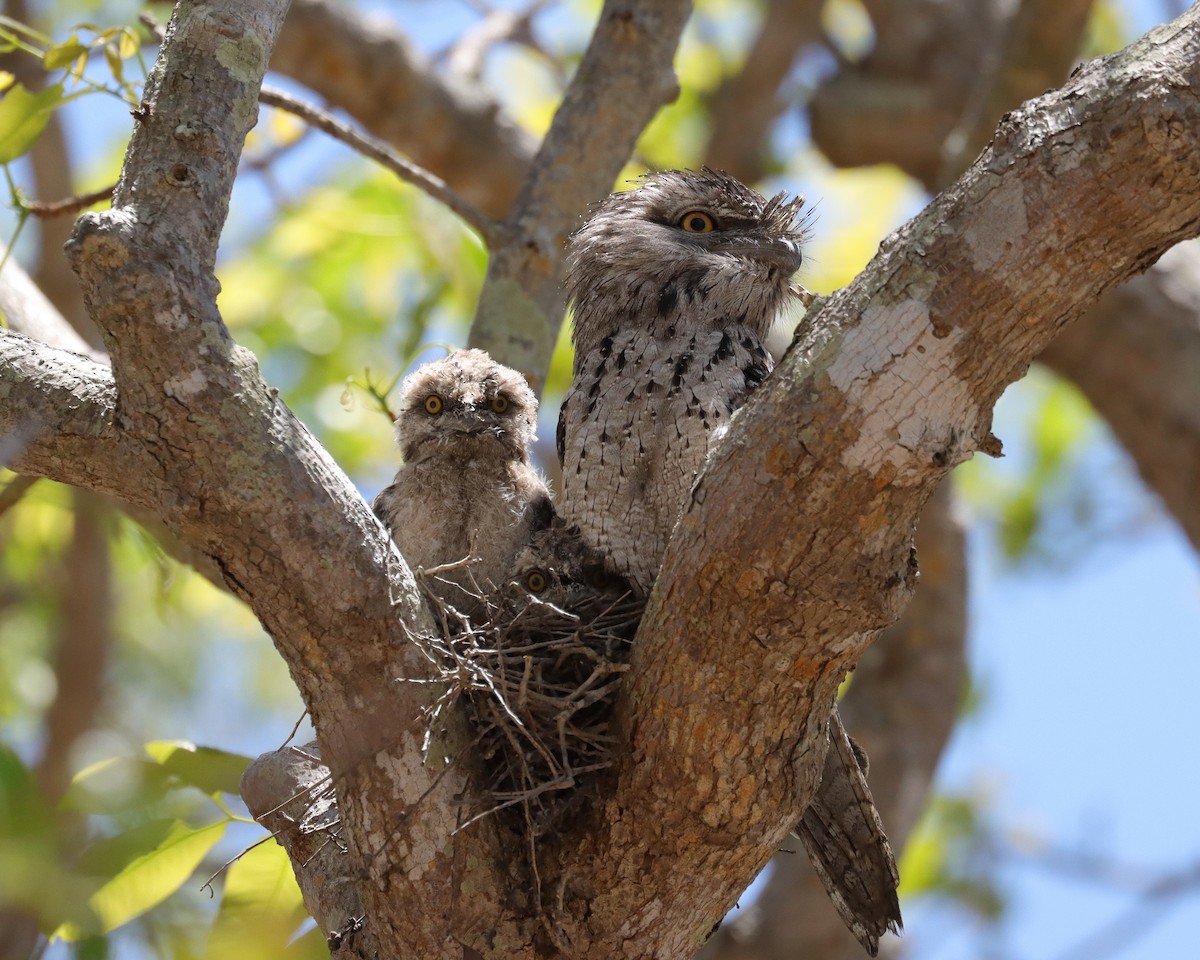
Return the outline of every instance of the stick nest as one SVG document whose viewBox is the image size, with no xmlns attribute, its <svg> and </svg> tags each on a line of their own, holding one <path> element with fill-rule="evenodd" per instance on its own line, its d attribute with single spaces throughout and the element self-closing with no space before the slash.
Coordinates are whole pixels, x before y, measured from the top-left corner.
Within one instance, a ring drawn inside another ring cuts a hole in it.
<svg viewBox="0 0 1200 960">
<path fill-rule="evenodd" d="M 519 805 L 532 838 L 543 835 L 573 807 L 585 779 L 611 765 L 611 713 L 622 675 L 627 671 L 631 644 L 643 611 L 644 601 L 629 595 L 556 585 L 544 599 L 510 585 L 492 595 L 467 588 L 476 612 L 473 620 L 439 596 L 438 569 L 417 576 L 441 623 L 440 636 L 423 638 L 424 651 L 448 686 L 428 717 L 430 730 L 443 710 L 466 693 L 486 777 L 484 811 L 462 825 L 499 810 Z"/>
</svg>

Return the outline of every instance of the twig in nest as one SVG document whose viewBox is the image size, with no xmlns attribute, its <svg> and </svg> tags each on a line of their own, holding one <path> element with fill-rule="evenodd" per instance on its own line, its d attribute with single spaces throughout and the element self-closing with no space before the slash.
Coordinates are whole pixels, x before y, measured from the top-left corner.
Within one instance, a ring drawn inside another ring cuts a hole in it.
<svg viewBox="0 0 1200 960">
<path fill-rule="evenodd" d="M 438 575 L 463 566 L 458 563 L 419 572 L 417 578 L 442 624 L 442 636 L 422 638 L 422 650 L 447 686 L 425 718 L 431 726 L 445 708 L 466 693 L 484 767 L 487 809 L 459 825 L 459 831 L 486 815 L 520 804 L 530 838 L 542 835 L 572 807 L 583 779 L 611 765 L 610 713 L 643 607 L 641 600 L 596 590 L 563 588 L 551 603 L 509 585 L 492 593 L 483 592 L 468 574 L 476 607 L 487 612 L 478 625 L 445 601 L 435 588 Z"/>
</svg>

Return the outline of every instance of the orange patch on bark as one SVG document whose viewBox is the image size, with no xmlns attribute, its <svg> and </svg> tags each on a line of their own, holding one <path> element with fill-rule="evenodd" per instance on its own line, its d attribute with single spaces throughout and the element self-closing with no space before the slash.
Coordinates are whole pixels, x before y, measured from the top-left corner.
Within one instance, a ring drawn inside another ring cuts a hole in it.
<svg viewBox="0 0 1200 960">
<path fill-rule="evenodd" d="M 738 578 L 736 582 L 736 588 L 740 597 L 747 598 L 763 594 L 765 580 L 761 572 L 753 568 L 747 568 Z"/>
<path fill-rule="evenodd" d="M 795 464 L 795 458 L 787 447 L 781 444 L 775 444 L 768 452 L 766 458 L 766 466 L 770 475 L 783 479 L 789 488 L 795 484 L 794 472 Z"/>
</svg>

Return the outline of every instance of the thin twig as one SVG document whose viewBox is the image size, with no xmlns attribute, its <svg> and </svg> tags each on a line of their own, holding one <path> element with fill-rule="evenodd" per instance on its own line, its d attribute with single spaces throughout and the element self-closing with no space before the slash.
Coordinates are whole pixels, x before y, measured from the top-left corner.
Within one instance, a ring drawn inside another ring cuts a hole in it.
<svg viewBox="0 0 1200 960">
<path fill-rule="evenodd" d="M 416 186 L 444 204 L 480 235 L 486 245 L 490 247 L 497 229 L 495 222 L 475 206 L 452 190 L 446 182 L 423 168 L 402 157 L 384 142 L 356 129 L 332 116 L 327 112 L 276 89 L 263 86 L 258 97 L 261 102 L 293 114 L 384 166 L 403 180 Z"/>
<path fill-rule="evenodd" d="M 306 708 L 294 725 L 284 743 L 279 746 L 278 750 L 284 749 L 294 738 L 300 726 L 308 715 L 309 712 Z"/>
<path fill-rule="evenodd" d="M 274 833 L 270 833 L 240 852 L 235 856 L 228 860 L 201 885 L 200 890 L 209 889 L 211 898 L 215 896 L 215 891 L 212 887 L 212 882 L 230 866 L 255 848 L 276 838 Z"/>
<path fill-rule="evenodd" d="M 98 203 L 111 200 L 116 184 L 84 194 L 76 195 L 53 201 L 40 201 L 23 199 L 20 204 L 32 215 L 41 219 L 47 219 L 68 214 L 72 214 Z"/>
</svg>

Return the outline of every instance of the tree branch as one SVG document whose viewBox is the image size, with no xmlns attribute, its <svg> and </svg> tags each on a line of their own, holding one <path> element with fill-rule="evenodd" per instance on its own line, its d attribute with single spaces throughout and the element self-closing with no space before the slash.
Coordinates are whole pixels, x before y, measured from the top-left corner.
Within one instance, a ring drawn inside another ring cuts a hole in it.
<svg viewBox="0 0 1200 960">
<path fill-rule="evenodd" d="M 715 96 L 712 108 L 712 130 L 706 152 L 706 164 L 726 171 L 749 183 L 759 181 L 766 171 L 770 127 L 787 105 L 780 95 L 781 87 L 800 51 L 823 38 L 819 15 L 824 4 L 816 0 L 768 0 L 764 19 L 740 71 L 723 84 Z"/>
<path fill-rule="evenodd" d="M 580 955 L 689 956 L 791 826 L 809 797 L 821 752 L 815 748 L 841 674 L 898 613 L 911 580 L 907 539 L 921 504 L 950 466 L 992 443 L 989 410 L 1002 389 L 1084 304 L 1200 225 L 1200 123 L 1197 10 L 1120 54 L 1084 68 L 1066 89 L 1022 108 L 1004 123 L 989 151 L 955 187 L 884 244 L 867 272 L 827 302 L 717 450 L 678 529 L 636 649 L 619 721 L 626 748 L 609 787 L 583 824 L 547 841 L 548 923 Z M 261 380 L 251 358 L 232 344 L 214 305 L 211 272 L 219 224 L 281 2 L 180 7 L 148 88 L 113 210 L 83 217 L 71 252 L 113 357 L 113 381 L 96 365 L 9 334 L 0 337 L 0 391 L 31 399 L 70 435 L 130 444 L 126 481 L 153 501 L 169 524 L 215 559 L 271 632 L 315 716 L 323 756 L 332 768 L 361 899 L 380 945 L 429 957 L 462 957 L 466 951 L 531 959 L 538 905 L 491 817 L 450 839 L 469 793 L 469 744 L 456 714 L 426 767 L 420 764 L 422 685 L 413 639 L 426 623 L 410 575 L 350 483 Z M 21 453 L 66 472 L 113 467 L 68 466 L 40 435 Z M 29 405 L 0 403 L 0 419 Z M 66 381 L 86 393 L 72 407 Z M 771 530 L 774 544 L 745 532 Z"/>
<path fill-rule="evenodd" d="M 859 661 L 848 692 L 839 705 L 841 717 L 870 757 L 870 788 L 895 851 L 901 851 L 927 803 L 938 760 L 956 722 L 967 679 L 965 640 L 967 626 L 965 548 L 963 529 L 952 514 L 952 482 L 943 481 L 922 512 L 915 536 L 921 568 L 920 586 L 898 622 L 885 630 Z M 703 952 L 706 960 L 783 960 L 799 956 L 830 960 L 861 960 L 861 946 L 844 926 L 802 850 L 794 846 L 773 858 L 773 872 L 758 900 L 721 928 Z"/>
<path fill-rule="evenodd" d="M 1146 484 L 1158 494 L 1196 548 L 1200 551 L 1200 503 L 1196 496 L 1196 480 L 1200 471 L 1200 244 L 1186 243 L 1168 252 L 1150 271 L 1100 299 L 1082 323 L 1069 327 L 1038 359 L 1079 386 L 1135 462 Z"/>
<path fill-rule="evenodd" d="M 1003 111 L 1059 83 L 1078 51 L 1092 0 L 1024 0 L 1018 8 L 991 0 L 954 4 L 925 0 L 902 6 L 879 0 L 867 2 L 876 40 L 875 48 L 861 64 L 847 65 L 817 90 L 811 106 L 812 139 L 832 162 L 843 167 L 892 161 L 934 191 L 947 185 L 988 140 Z"/>
<path fill-rule="evenodd" d="M 130 478 L 150 468 L 150 463 L 135 445 L 124 441 L 115 427 L 116 391 L 109 368 L 73 353 L 49 347 L 18 334 L 0 331 L 0 444 L 0 462 L 18 472 L 45 477 L 115 495 L 119 489 L 127 498 L 148 503 L 151 496 Z"/>
<path fill-rule="evenodd" d="M 293 114 L 378 163 L 404 180 L 418 187 L 434 199 L 442 203 L 479 234 L 486 244 L 490 243 L 495 225 L 491 219 L 472 204 L 456 194 L 443 180 L 401 157 L 384 143 L 341 122 L 327 112 L 320 110 L 281 91 L 263 87 L 259 95 L 260 102 Z"/>
<path fill-rule="evenodd" d="M 367 129 L 411 156 L 415 162 L 444 179 L 457 193 L 495 219 L 508 214 L 536 147 L 532 138 L 503 115 L 497 102 L 485 89 L 460 78 L 439 76 L 430 62 L 410 44 L 395 23 L 325 0 L 294 0 L 271 61 L 271 68 L 296 79 L 355 117 Z"/>
<path fill-rule="evenodd" d="M 10 330 L 17 331 L 51 346 L 88 356 L 98 361 L 106 358 L 103 352 L 92 348 L 62 315 L 4 247 L 0 244 L 0 258 L 5 262 L 0 274 L 0 309 Z"/>
<path fill-rule="evenodd" d="M 667 0 L 651 5 L 628 0 L 606 0 L 590 43 L 560 105 L 492 252 L 469 344 L 522 371 L 539 394 L 543 387 L 566 304 L 560 276 L 567 235 L 576 225 L 587 204 L 608 193 L 642 131 L 661 105 L 677 96 L 677 82 L 670 64 L 692 4 L 683 0 Z"/>
<path fill-rule="evenodd" d="M 446 956 L 452 936 L 477 937 L 481 914 L 492 929 L 511 924 L 513 881 L 491 820 L 455 837 L 454 830 L 468 816 L 472 764 L 463 717 L 456 713 L 437 728 L 427 764 L 421 761 L 426 714 L 440 690 L 398 680 L 425 677 L 428 667 L 413 638 L 431 626 L 410 574 L 387 535 L 343 472 L 261 379 L 253 356 L 233 343 L 215 306 L 214 254 L 244 136 L 256 117 L 258 89 L 286 0 L 267 0 L 255 5 L 215 2 L 177 8 L 151 75 L 112 209 L 80 218 L 69 252 L 83 285 L 85 300 L 109 347 L 120 406 L 121 433 L 151 466 L 126 482 L 146 487 L 169 528 L 216 561 L 231 589 L 249 604 L 277 643 L 307 704 L 334 777 L 354 875 L 373 925 L 369 934 L 390 948 L 401 942 L 424 957 Z M 475 891 L 468 903 L 458 896 L 456 878 Z"/>
<path fill-rule="evenodd" d="M 1129 291 L 1110 292 L 1085 319 L 1047 349 L 1046 363 L 1078 384 L 1134 459 L 1143 478 L 1157 493 L 1199 549 L 1200 520 L 1190 481 L 1200 463 L 1200 430 L 1193 412 L 1200 408 L 1200 382 L 1194 374 L 1200 353 L 1200 328 L 1193 319 L 1197 267 L 1184 265 L 1196 256 L 1184 253 L 1131 282 Z M 960 64 L 962 52 L 984 41 L 979 32 L 962 29 L 963 7 L 935 3 L 920 16 L 884 3 L 873 6 L 878 48 L 867 65 L 847 69 L 846 76 L 823 87 L 814 106 L 814 139 L 836 161 L 850 166 L 885 161 L 898 163 L 933 189 L 958 167 L 948 162 L 941 135 L 932 133 L 918 105 L 948 89 L 966 89 L 968 80 L 948 84 L 943 78 Z M 990 123 L 1002 111 L 1060 81 L 1080 45 L 1090 0 L 1061 4 L 1048 0 L 1025 0 L 1013 16 L 1007 52 L 985 101 L 981 123 Z M 861 121 L 854 118 L 873 101 L 856 78 L 861 72 L 882 89 L 913 90 L 899 105 L 894 99 L 885 125 L 863 118 L 860 138 L 853 133 Z M 913 58 L 920 46 L 911 30 L 943 38 L 928 43 L 938 56 Z M 986 140 L 991 128 L 976 125 L 962 141 L 980 147 Z M 957 165 L 970 156 L 965 146 L 953 159 Z M 825 124 L 815 115 L 825 109 L 834 122 Z"/>
</svg>

